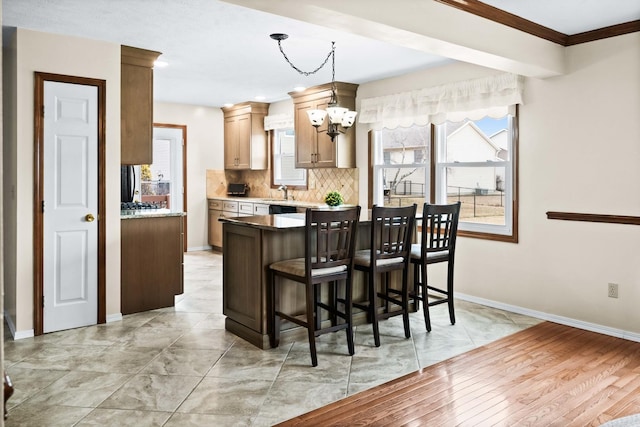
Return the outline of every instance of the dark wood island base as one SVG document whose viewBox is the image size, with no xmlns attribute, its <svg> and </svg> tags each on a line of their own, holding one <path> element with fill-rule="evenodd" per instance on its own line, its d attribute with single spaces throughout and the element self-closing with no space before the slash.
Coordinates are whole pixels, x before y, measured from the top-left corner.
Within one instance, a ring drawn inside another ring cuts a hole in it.
<svg viewBox="0 0 640 427">
<path fill-rule="evenodd" d="M 267 269 L 270 264 L 277 261 L 304 256 L 304 213 L 228 218 L 223 219 L 223 313 L 226 317 L 224 328 L 263 350 L 270 348 L 268 325 L 268 293 L 269 289 Z M 304 314 L 305 309 L 305 288 L 285 279 L 278 279 L 283 280 L 280 305 L 284 312 Z M 367 249 L 370 236 L 370 222 L 369 213 L 365 210 L 361 217 L 358 232 L 356 249 Z M 306 330 L 289 322 L 283 322 L 281 333 L 281 342 L 306 337 Z M 353 294 L 354 300 L 366 299 L 366 285 L 363 274 L 354 273 Z M 367 324 L 366 313 L 357 311 L 354 315 L 354 324 Z M 400 275 L 394 275 L 391 280 L 399 282 Z"/>
</svg>

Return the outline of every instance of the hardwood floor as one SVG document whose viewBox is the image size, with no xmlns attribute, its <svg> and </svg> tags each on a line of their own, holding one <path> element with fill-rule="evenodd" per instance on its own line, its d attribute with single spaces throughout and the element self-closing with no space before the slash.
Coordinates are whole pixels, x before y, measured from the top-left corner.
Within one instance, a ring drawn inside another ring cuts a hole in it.
<svg viewBox="0 0 640 427">
<path fill-rule="evenodd" d="M 609 420 L 640 412 L 640 343 L 630 341 L 548 322 L 544 322 L 490 344 L 333 403 L 277 425 L 350 426 L 364 425 L 387 426 L 452 426 L 456 425 L 477 426 L 493 425 L 508 426 L 521 425 L 544 426 L 597 426 Z"/>
</svg>

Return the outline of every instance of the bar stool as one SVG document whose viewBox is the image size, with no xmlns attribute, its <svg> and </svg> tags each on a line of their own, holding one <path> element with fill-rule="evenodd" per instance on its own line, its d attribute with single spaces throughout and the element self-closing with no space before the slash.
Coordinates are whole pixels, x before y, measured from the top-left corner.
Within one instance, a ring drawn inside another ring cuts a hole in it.
<svg viewBox="0 0 640 427">
<path fill-rule="evenodd" d="M 271 347 L 277 347 L 279 342 L 281 319 L 286 319 L 307 329 L 312 365 L 317 367 L 317 356 L 315 338 L 319 335 L 344 329 L 346 330 L 349 355 L 354 355 L 352 311 L 352 284 L 355 241 L 360 213 L 360 206 L 350 208 L 338 209 L 307 209 L 305 220 L 305 257 L 280 261 L 269 265 L 269 272 L 271 288 L 269 310 L 270 328 L 269 333 Z M 280 312 L 280 284 L 277 276 L 288 279 L 305 286 L 306 315 L 302 317 Z M 324 282 L 330 284 L 330 302 L 321 302 L 321 286 Z M 329 313 L 330 325 L 322 328 L 321 308 Z M 338 297 L 337 281 L 345 281 L 344 299 Z M 341 318 L 345 322 L 338 324 L 337 318 Z M 343 306 L 343 310 L 339 310 L 339 303 Z"/>
<path fill-rule="evenodd" d="M 371 228 L 370 249 L 356 251 L 355 259 L 355 269 L 364 272 L 368 275 L 368 301 L 353 303 L 354 307 L 367 311 L 369 320 L 373 326 L 374 341 L 376 347 L 380 347 L 380 342 L 378 320 L 402 314 L 406 338 L 410 337 L 408 301 L 408 274 L 411 243 L 413 234 L 416 208 L 416 204 L 404 207 L 389 207 L 373 206 L 371 217 Z M 390 275 L 391 271 L 402 271 L 401 289 L 397 289 L 390 286 Z M 378 312 L 377 298 L 384 300 L 384 312 Z M 379 287 L 378 280 L 383 272 L 386 278 Z M 390 311 L 390 304 L 398 306 L 395 310 Z"/>
<path fill-rule="evenodd" d="M 454 263 L 457 232 L 461 202 L 452 204 L 444 205 L 424 204 L 421 229 L 421 242 L 411 246 L 411 262 L 414 266 L 414 285 L 410 296 L 413 300 L 417 311 L 419 304 L 422 300 L 425 323 L 427 331 L 431 331 L 429 307 L 447 302 L 451 324 L 455 324 L 453 293 Z M 427 265 L 442 262 L 448 262 L 446 290 L 428 284 Z M 428 302 L 428 290 L 435 291 L 440 298 L 434 301 Z"/>
</svg>

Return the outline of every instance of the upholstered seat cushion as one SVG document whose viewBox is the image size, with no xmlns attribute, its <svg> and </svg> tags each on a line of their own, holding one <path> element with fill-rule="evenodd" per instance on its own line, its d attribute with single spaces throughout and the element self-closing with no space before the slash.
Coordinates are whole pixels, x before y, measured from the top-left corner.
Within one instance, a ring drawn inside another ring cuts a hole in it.
<svg viewBox="0 0 640 427">
<path fill-rule="evenodd" d="M 305 277 L 305 258 L 298 258 L 286 260 L 276 262 L 270 265 L 270 269 L 301 277 Z M 312 269 L 312 276 L 318 276 L 339 273 L 346 271 L 348 267 L 345 265 L 333 267 L 316 269 Z M 315 262 L 315 259 L 311 260 Z"/>
<path fill-rule="evenodd" d="M 371 258 L 370 250 L 360 250 L 356 251 L 354 260 L 354 264 L 364 266 L 370 266 L 370 256 Z M 394 264 L 399 264 L 404 261 L 404 257 L 393 257 L 395 258 L 381 259 L 377 260 L 377 267 L 384 266 Z"/>
<path fill-rule="evenodd" d="M 427 259 L 431 260 L 432 259 L 440 259 L 440 258 L 444 259 L 448 256 L 449 252 L 448 250 L 441 250 L 443 251 L 431 252 L 427 252 Z M 411 249 L 411 259 L 421 259 L 421 244 L 412 244 Z"/>
</svg>

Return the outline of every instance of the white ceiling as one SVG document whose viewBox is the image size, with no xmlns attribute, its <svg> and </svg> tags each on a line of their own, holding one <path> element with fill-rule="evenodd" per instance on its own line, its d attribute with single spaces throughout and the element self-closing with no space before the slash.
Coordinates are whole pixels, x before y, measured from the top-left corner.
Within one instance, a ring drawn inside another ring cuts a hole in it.
<svg viewBox="0 0 640 427">
<path fill-rule="evenodd" d="M 128 45 L 163 52 L 161 59 L 170 65 L 164 68 L 156 68 L 154 76 L 154 96 L 157 101 L 213 106 L 252 100 L 258 95 L 264 96 L 267 103 L 289 98 L 287 94 L 296 86 L 313 86 L 331 81 L 331 70 L 328 66 L 308 78 L 299 74 L 287 64 L 269 34 L 283 31 L 291 36 L 283 44 L 284 50 L 295 65 L 304 70 L 313 70 L 323 61 L 331 47 L 330 41 L 336 41 L 336 80 L 360 84 L 450 62 L 450 59 L 387 43 L 215 0 L 3 0 L 2 5 L 2 26 L 20 27 L 39 31 L 64 34 Z M 484 2 L 566 34 L 573 34 L 606 26 L 640 19 L 640 0 L 483 0 Z"/>
</svg>

